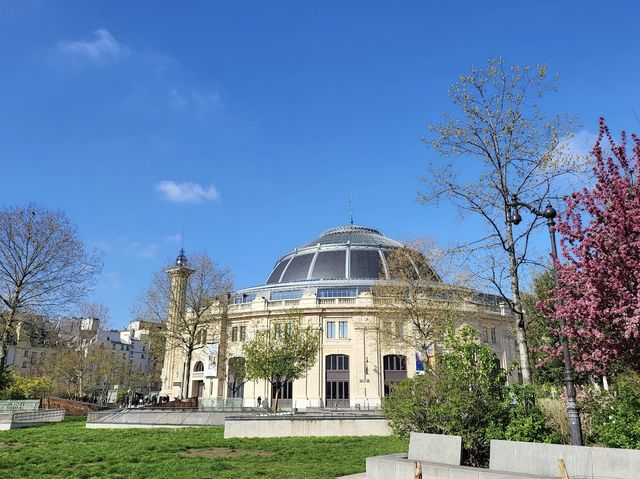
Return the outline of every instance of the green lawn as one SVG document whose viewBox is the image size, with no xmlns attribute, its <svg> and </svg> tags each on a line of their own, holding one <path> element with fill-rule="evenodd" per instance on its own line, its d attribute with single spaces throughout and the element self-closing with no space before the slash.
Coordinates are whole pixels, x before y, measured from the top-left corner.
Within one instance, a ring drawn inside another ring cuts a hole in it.
<svg viewBox="0 0 640 479">
<path fill-rule="evenodd" d="M 266 439 L 223 439 L 223 427 L 172 429 L 86 429 L 84 418 L 67 418 L 63 423 L 38 427 L 0 432 L 0 478 L 92 478 L 96 477 L 123 478 L 199 478 L 294 478 L 299 479 L 328 478 L 365 471 L 365 457 L 376 455 L 407 451 L 407 443 L 397 438 L 381 437 L 274 438 Z"/>
</svg>

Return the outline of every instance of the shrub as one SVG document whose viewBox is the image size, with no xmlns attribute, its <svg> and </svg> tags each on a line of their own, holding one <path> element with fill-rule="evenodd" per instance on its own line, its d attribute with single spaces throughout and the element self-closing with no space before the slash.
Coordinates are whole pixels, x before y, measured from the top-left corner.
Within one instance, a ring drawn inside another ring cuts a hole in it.
<svg viewBox="0 0 640 479">
<path fill-rule="evenodd" d="M 613 387 L 610 391 L 601 391 L 584 404 L 585 411 L 590 412 L 590 425 L 592 429 L 592 435 L 587 439 L 591 442 L 608 447 L 640 449 L 640 374 L 633 372 L 628 372 L 618 376 Z"/>
<path fill-rule="evenodd" d="M 536 400 L 536 395 L 533 387 L 528 384 L 526 385 L 517 383 L 509 386 L 506 402 L 507 400 L 508 421 L 502 438 L 508 440 L 538 442 L 553 443 L 564 442 L 562 435 L 547 423 L 547 418 Z"/>
<path fill-rule="evenodd" d="M 395 385 L 382 407 L 394 432 L 405 437 L 412 431 L 441 434 L 461 435 L 463 444 L 463 464 L 482 467 L 487 464 L 489 456 L 489 444 L 491 439 L 507 439 L 525 441 L 553 442 L 561 439 L 546 424 L 544 415 L 536 403 L 532 386 L 514 385 L 510 387 L 506 386 L 507 371 L 503 370 L 491 349 L 476 343 L 475 332 L 471 327 L 465 327 L 457 334 L 448 333 L 445 339 L 445 352 L 439 356 L 434 369 L 423 375 L 404 380 Z"/>
<path fill-rule="evenodd" d="M 491 349 L 475 343 L 475 331 L 470 327 L 465 327 L 457 334 L 448 334 L 445 340 L 446 353 L 439 357 L 433 370 L 423 375 L 402 381 L 393 388 L 383 407 L 392 428 L 398 435 L 405 436 L 411 431 L 458 435 L 463 437 L 463 462 L 469 465 L 485 465 L 488 460 L 490 438 L 499 437 L 505 425 L 508 414 L 505 401 L 506 372 L 501 369 Z"/>
<path fill-rule="evenodd" d="M 554 431 L 557 437 L 557 441 L 552 441 L 564 444 L 570 444 L 570 434 L 566 407 L 566 403 L 561 398 L 553 397 L 537 397 L 537 404 L 545 418 L 545 424 L 548 429 Z M 585 424 L 583 420 L 583 430 L 585 426 Z"/>
<path fill-rule="evenodd" d="M 12 374 L 10 380 L 5 388 L 0 394 L 3 399 L 37 399 L 48 396 L 53 387 L 54 383 L 52 379 L 46 377 L 34 376 L 24 376 Z"/>
</svg>

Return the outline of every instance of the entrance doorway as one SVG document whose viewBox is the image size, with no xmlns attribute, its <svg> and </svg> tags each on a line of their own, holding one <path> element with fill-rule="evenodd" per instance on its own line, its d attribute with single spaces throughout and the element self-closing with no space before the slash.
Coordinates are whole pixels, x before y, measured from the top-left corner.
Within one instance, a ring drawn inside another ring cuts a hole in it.
<svg viewBox="0 0 640 479">
<path fill-rule="evenodd" d="M 350 405 L 349 382 L 349 355 L 335 354 L 333 355 L 327 355 L 325 359 L 326 382 L 325 393 L 325 403 L 326 407 L 347 407 Z"/>
<path fill-rule="evenodd" d="M 393 354 L 383 356 L 384 382 L 384 395 L 385 397 L 389 395 L 391 385 L 396 382 L 406 378 L 407 376 L 407 365 L 406 356 Z"/>
<path fill-rule="evenodd" d="M 191 393 L 191 397 L 193 397 L 202 398 L 204 393 L 204 381 L 202 380 L 195 380 L 193 381 L 192 382 Z"/>
</svg>

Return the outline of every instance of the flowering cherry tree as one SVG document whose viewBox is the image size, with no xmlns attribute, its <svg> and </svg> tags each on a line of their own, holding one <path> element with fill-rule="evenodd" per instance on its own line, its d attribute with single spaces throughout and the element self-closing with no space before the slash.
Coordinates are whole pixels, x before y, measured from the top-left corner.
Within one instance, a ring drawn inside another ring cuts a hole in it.
<svg viewBox="0 0 640 479">
<path fill-rule="evenodd" d="M 600 119 L 599 135 L 593 150 L 595 185 L 574 193 L 566 199 L 567 211 L 558 218 L 557 230 L 561 235 L 562 261 L 557 263 L 558 275 L 558 293 L 553 305 L 547 303 L 546 308 L 555 312 L 556 319 L 564 318 L 567 326 L 565 331 L 570 343 L 573 362 L 577 371 L 584 371 L 600 376 L 616 372 L 623 367 L 640 368 L 640 189 L 637 178 L 640 161 L 640 138 L 632 134 L 631 148 L 627 149 L 627 136 L 622 132 L 620 144 L 614 141 L 604 119 Z M 560 346 L 558 342 L 548 350 L 553 355 L 560 356 Z"/>
</svg>

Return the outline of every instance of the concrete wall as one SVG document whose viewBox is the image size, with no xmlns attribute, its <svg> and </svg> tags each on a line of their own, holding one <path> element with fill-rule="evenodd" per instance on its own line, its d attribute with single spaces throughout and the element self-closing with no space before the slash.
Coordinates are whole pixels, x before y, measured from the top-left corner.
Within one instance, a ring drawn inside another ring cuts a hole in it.
<svg viewBox="0 0 640 479">
<path fill-rule="evenodd" d="M 640 451 L 620 449 L 533 443 L 510 441 L 492 440 L 490 454 L 490 469 L 497 469 L 516 472 L 526 472 L 531 474 L 548 475 L 555 477 L 559 477 L 557 462 L 560 458 L 564 459 L 569 477 L 592 477 L 596 478 L 603 477 L 610 479 L 636 479 L 640 477 Z"/>
<path fill-rule="evenodd" d="M 440 434 L 431 434 L 412 432 L 410 435 L 410 440 L 408 456 L 409 460 L 427 461 L 453 465 L 460 465 L 462 454 L 462 440 L 461 436 L 446 435 Z"/>
<path fill-rule="evenodd" d="M 225 418 L 231 414 L 223 412 L 187 411 L 167 410 L 161 411 L 129 409 L 125 410 L 98 412 L 90 413 L 87 418 L 86 428 L 140 428 L 163 427 L 193 427 L 220 426 L 225 423 Z"/>
<path fill-rule="evenodd" d="M 476 468 L 421 461 L 422 477 L 438 479 L 557 479 L 560 475 L 544 476 Z M 408 459 L 404 453 L 384 456 L 370 457 L 366 459 L 366 479 L 414 479 L 416 461 Z"/>
<path fill-rule="evenodd" d="M 411 433 L 409 455 L 397 454 L 367 458 L 366 467 L 366 479 L 390 479 L 413 478 L 417 461 L 421 461 L 423 478 L 460 479 L 551 479 L 561 477 L 557 461 L 563 458 L 570 478 L 640 479 L 640 451 L 619 449 L 491 440 L 490 469 L 482 469 L 459 466 L 461 447 L 460 436 L 452 436 Z"/>
<path fill-rule="evenodd" d="M 0 412 L 0 430 L 4 430 L 27 427 L 62 421 L 65 416 L 65 410 L 37 410 L 35 411 L 22 411 Z"/>
<path fill-rule="evenodd" d="M 230 417 L 225 421 L 224 438 L 242 437 L 276 437 L 299 436 L 387 436 L 391 434 L 387 420 L 381 417 L 345 416 L 339 417 L 307 416 L 296 417 L 290 416 L 240 417 Z"/>
</svg>

